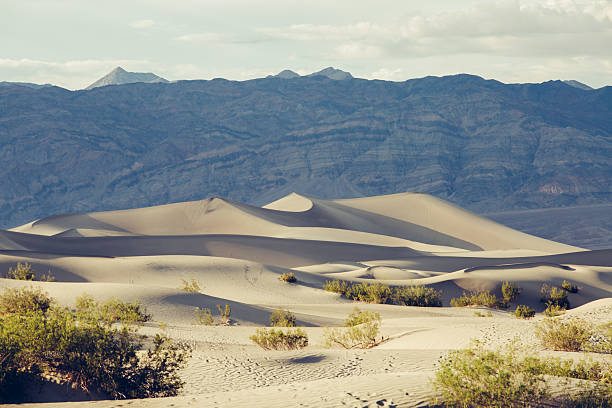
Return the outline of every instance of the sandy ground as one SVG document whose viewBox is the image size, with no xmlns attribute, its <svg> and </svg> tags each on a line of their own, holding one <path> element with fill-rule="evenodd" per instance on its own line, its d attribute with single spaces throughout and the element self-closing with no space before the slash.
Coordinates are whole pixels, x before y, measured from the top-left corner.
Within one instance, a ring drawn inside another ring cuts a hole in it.
<svg viewBox="0 0 612 408">
<path fill-rule="evenodd" d="M 502 281 L 515 281 L 524 289 L 515 304 L 528 304 L 540 311 L 539 290 L 542 284 L 560 285 L 565 278 L 579 285 L 579 293 L 568 296 L 573 308 L 566 316 L 579 315 L 599 324 L 610 320 L 612 313 L 612 250 L 589 251 L 523 234 L 424 194 L 404 194 L 348 200 L 319 200 L 293 194 L 261 208 L 218 199 L 131 210 L 48 217 L 8 231 L 0 231 L 0 272 L 19 262 L 29 262 L 39 274 L 52 272 L 57 282 L 34 282 L 63 304 L 72 305 L 77 296 L 87 293 L 101 300 L 113 297 L 142 302 L 154 318 L 140 330 L 149 336 L 162 330 L 173 339 L 189 342 L 195 350 L 182 376 L 186 384 L 179 397 L 145 400 L 41 403 L 26 406 L 49 407 L 159 407 L 207 406 L 224 407 L 358 407 L 427 406 L 433 397 L 430 381 L 439 361 L 449 350 L 465 347 L 475 338 L 495 349 L 513 341 L 534 351 L 542 350 L 533 332 L 541 314 L 529 321 L 515 319 L 506 311 L 492 311 L 492 317 L 476 317 L 476 309 L 448 308 L 450 299 L 467 290 L 487 289 L 499 293 Z M 382 282 L 393 285 L 426 284 L 442 291 L 443 308 L 427 308 L 358 304 L 360 309 L 379 312 L 383 320 L 382 335 L 390 339 L 372 350 L 327 349 L 321 340 L 326 326 L 339 326 L 357 304 L 321 289 L 326 280 L 341 279 L 356 282 Z M 263 351 L 248 340 L 257 328 L 268 324 L 270 314 L 279 307 L 293 311 L 309 335 L 310 345 L 301 351 Z M 230 304 L 233 326 L 194 326 L 194 308 Z M 182 291 L 183 281 L 196 281 L 200 287 L 198 294 Z M 31 285 L 25 282 L 0 278 L 0 288 Z M 293 285 L 279 281 L 278 276 L 293 271 L 299 281 Z"/>
</svg>

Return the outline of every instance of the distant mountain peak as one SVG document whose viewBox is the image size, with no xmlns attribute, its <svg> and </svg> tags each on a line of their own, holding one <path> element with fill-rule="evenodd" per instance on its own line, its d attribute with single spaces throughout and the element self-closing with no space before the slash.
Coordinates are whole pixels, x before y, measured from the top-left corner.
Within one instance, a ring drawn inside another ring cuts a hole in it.
<svg viewBox="0 0 612 408">
<path fill-rule="evenodd" d="M 286 69 L 282 71 L 275 75 L 268 75 L 268 78 L 272 78 L 291 79 L 299 77 L 300 77 L 300 75 L 293 71 L 288 69 Z"/>
<path fill-rule="evenodd" d="M 94 82 L 85 89 L 89 90 L 95 88 L 110 85 L 117 85 L 142 82 L 145 83 L 167 83 L 167 80 L 152 73 L 145 73 L 129 72 L 118 66 L 106 75 Z"/>
<path fill-rule="evenodd" d="M 562 82 L 566 84 L 567 85 L 580 89 L 590 91 L 595 89 L 585 84 L 575 80 L 563 80 Z"/>
<path fill-rule="evenodd" d="M 351 73 L 330 67 L 328 67 L 320 71 L 309 74 L 308 77 L 320 76 L 324 76 L 333 80 L 341 80 L 352 79 L 353 77 Z"/>
</svg>

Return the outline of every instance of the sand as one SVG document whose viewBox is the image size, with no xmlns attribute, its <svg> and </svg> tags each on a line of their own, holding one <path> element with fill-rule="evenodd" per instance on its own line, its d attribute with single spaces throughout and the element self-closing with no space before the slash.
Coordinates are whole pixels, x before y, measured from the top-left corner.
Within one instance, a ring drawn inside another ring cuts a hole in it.
<svg viewBox="0 0 612 408">
<path fill-rule="evenodd" d="M 0 287 L 39 285 L 62 304 L 73 305 L 77 296 L 87 293 L 102 301 L 115 296 L 128 301 L 140 300 L 154 317 L 139 330 L 148 335 L 163 331 L 172 338 L 192 343 L 195 354 L 182 374 L 186 384 L 179 397 L 133 401 L 49 402 L 51 397 L 27 406 L 53 407 L 186 406 L 247 407 L 296 406 L 329 407 L 348 406 L 426 406 L 433 396 L 430 381 L 441 357 L 450 350 L 465 347 L 477 338 L 493 349 L 515 340 L 532 350 L 542 350 L 532 331 L 542 316 L 529 321 L 515 319 L 506 311 L 492 311 L 492 317 L 476 317 L 472 308 L 448 308 L 450 299 L 467 290 L 499 290 L 503 281 L 516 281 L 524 290 L 514 304 L 528 304 L 540 312 L 539 289 L 544 282 L 556 286 L 569 279 L 580 287 L 579 293 L 568 295 L 573 308 L 567 315 L 578 315 L 597 323 L 609 321 L 612 310 L 612 249 L 591 251 L 520 233 L 428 195 L 411 193 L 346 200 L 322 200 L 293 194 L 260 208 L 218 198 L 139 209 L 81 214 L 52 216 L 0 233 L 0 272 L 19 262 L 29 262 L 38 274 L 52 272 L 57 282 L 24 282 L 0 278 Z M 372 350 L 325 349 L 322 338 L 326 326 L 339 326 L 357 304 L 321 289 L 326 280 L 341 279 L 356 282 L 381 282 L 394 285 L 425 284 L 443 291 L 443 308 L 427 308 L 358 304 L 361 309 L 379 312 L 382 318 L 382 334 L 390 339 Z M 256 327 L 267 326 L 270 314 L 279 307 L 293 311 L 309 335 L 310 345 L 301 351 L 264 351 L 248 340 Z M 233 326 L 194 326 L 194 307 L 215 308 L 226 303 L 231 306 Z M 279 275 L 293 271 L 299 281 L 293 285 L 279 281 Z M 199 282 L 199 294 L 181 290 L 185 280 Z"/>
</svg>

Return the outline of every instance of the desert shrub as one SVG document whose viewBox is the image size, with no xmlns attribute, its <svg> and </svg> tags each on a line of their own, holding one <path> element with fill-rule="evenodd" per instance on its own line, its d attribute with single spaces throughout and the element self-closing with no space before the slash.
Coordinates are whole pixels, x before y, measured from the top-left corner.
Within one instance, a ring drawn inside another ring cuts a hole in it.
<svg viewBox="0 0 612 408">
<path fill-rule="evenodd" d="M 546 284 L 543 284 L 540 291 L 541 301 L 547 305 L 552 305 L 557 306 L 561 308 L 568 309 L 570 305 L 568 298 L 568 292 L 560 288 Z"/>
<path fill-rule="evenodd" d="M 570 293 L 577 293 L 578 291 L 578 286 L 569 281 L 565 280 L 562 283 L 561 287 Z"/>
<path fill-rule="evenodd" d="M 182 287 L 179 288 L 187 292 L 196 293 L 198 293 L 202 290 L 198 281 L 194 279 L 192 279 L 188 281 L 184 279 L 182 279 Z"/>
<path fill-rule="evenodd" d="M 421 285 L 416 285 L 412 286 L 398 287 L 394 289 L 392 298 L 394 304 L 409 306 L 434 307 L 438 307 L 442 306 L 441 296 L 442 292 L 430 287 L 428 287 Z"/>
<path fill-rule="evenodd" d="M 323 287 L 324 290 L 345 295 L 348 287 L 348 282 L 344 281 L 336 280 L 332 280 L 330 281 L 326 281 Z"/>
<path fill-rule="evenodd" d="M 202 308 L 196 307 L 194 314 L 195 314 L 196 323 L 203 325 L 209 326 L 214 324 L 214 319 L 211 310 L 207 308 Z"/>
<path fill-rule="evenodd" d="M 139 300 L 132 303 L 123 301 L 116 298 L 112 298 L 103 303 L 97 302 L 91 295 L 85 294 L 76 298 L 76 304 L 75 309 L 77 314 L 81 316 L 87 316 L 92 317 L 107 324 L 118 322 L 125 324 L 136 324 L 145 322 L 151 320 L 151 315 L 146 312 L 145 308 L 141 304 Z"/>
<path fill-rule="evenodd" d="M 565 308 L 557 305 L 552 304 L 548 304 L 546 308 L 543 313 L 548 317 L 555 317 L 563 314 L 567 311 L 566 310 Z"/>
<path fill-rule="evenodd" d="M 610 408 L 612 399 L 612 385 L 608 384 L 601 384 L 589 385 L 591 384 L 583 386 L 585 387 L 577 393 L 578 394 L 567 396 L 561 400 L 559 406 L 565 408 Z"/>
<path fill-rule="evenodd" d="M 6 288 L 0 296 L 0 316 L 11 314 L 27 315 L 34 313 L 46 313 L 54 301 L 49 297 L 47 293 L 38 288 L 31 287 L 29 288 Z"/>
<path fill-rule="evenodd" d="M 522 292 L 522 288 L 517 285 L 513 282 L 506 281 L 502 285 L 501 292 L 502 290 L 502 295 L 503 299 L 506 303 L 511 302 L 517 298 L 520 294 Z"/>
<path fill-rule="evenodd" d="M 270 322 L 271 326 L 278 327 L 296 327 L 296 316 L 291 312 L 287 310 L 279 309 L 271 314 L 270 318 Z"/>
<path fill-rule="evenodd" d="M 223 308 L 221 305 L 217 304 L 217 309 L 219 313 L 218 322 L 219 325 L 229 325 L 231 322 L 230 316 L 231 314 L 231 309 L 229 305 L 230 304 L 225 304 Z"/>
<path fill-rule="evenodd" d="M 529 319 L 534 317 L 535 315 L 535 310 L 526 305 L 518 305 L 516 309 L 513 313 L 515 317 L 525 319 Z"/>
<path fill-rule="evenodd" d="M 289 329 L 286 333 L 279 329 L 257 329 L 255 334 L 250 336 L 250 340 L 266 350 L 292 350 L 304 348 L 308 345 L 308 338 L 306 333 L 301 329 Z"/>
<path fill-rule="evenodd" d="M 360 290 L 358 296 L 358 300 L 369 303 L 382 304 L 388 303 L 391 298 L 392 294 L 391 288 L 387 285 L 377 282 L 372 284 L 362 283 L 359 287 Z"/>
<path fill-rule="evenodd" d="M 612 322 L 599 326 L 595 328 L 593 333 L 589 339 L 588 343 L 585 347 L 585 351 L 608 354 L 612 354 Z"/>
<path fill-rule="evenodd" d="M 115 329 L 99 316 L 99 312 L 90 308 L 82 308 L 79 312 L 56 306 L 50 301 L 51 306 L 44 312 L 40 308 L 20 313 L 6 314 L 0 318 L 0 361 L 3 370 L 0 379 L 0 398 L 2 402 L 19 401 L 23 396 L 18 387 L 6 389 L 8 383 L 31 387 L 31 379 L 56 378 L 84 391 L 102 393 L 114 399 L 169 396 L 176 395 L 182 384 L 176 372 L 184 366 L 189 350 L 187 346 L 172 343 L 167 339 L 159 336 L 154 339 L 152 348 L 143 355 L 137 352 L 144 346 L 139 337 L 127 326 Z M 30 382 L 23 384 L 23 376 L 28 376 Z"/>
<path fill-rule="evenodd" d="M 9 270 L 6 277 L 10 279 L 34 281 L 36 276 L 34 271 L 29 263 L 25 262 L 24 264 L 20 263 L 14 268 L 9 267 Z"/>
<path fill-rule="evenodd" d="M 296 278 L 294 273 L 292 272 L 287 272 L 289 273 L 284 273 L 279 276 L 279 279 L 284 282 L 289 283 L 293 283 L 297 282 L 297 278 Z"/>
<path fill-rule="evenodd" d="M 576 318 L 565 320 L 550 318 L 545 318 L 540 324 L 536 325 L 536 335 L 545 347 L 553 350 L 564 351 L 582 351 L 588 344 L 588 340 L 594 332 L 592 325 L 584 320 Z"/>
<path fill-rule="evenodd" d="M 475 311 L 474 314 L 474 316 L 479 317 L 492 317 L 492 315 L 491 311 L 487 311 L 487 313 L 486 314 L 482 313 L 479 311 Z"/>
<path fill-rule="evenodd" d="M 476 306 L 483 306 L 495 308 L 500 306 L 497 297 L 493 294 L 488 291 L 472 291 L 470 292 L 464 292 L 462 296 L 458 298 L 452 298 L 450 302 L 451 306 L 457 307 Z"/>
<path fill-rule="evenodd" d="M 356 308 L 348 317 L 345 323 L 345 329 L 333 328 L 327 328 L 324 334 L 325 344 L 328 348 L 337 345 L 347 349 L 359 348 L 364 349 L 372 348 L 381 343 L 384 339 L 378 337 L 381 319 L 379 314 L 367 311 L 360 311 Z"/>
<path fill-rule="evenodd" d="M 441 363 L 440 367 L 435 374 L 434 386 L 446 407 L 483 407 L 516 408 L 534 405 L 544 400 L 548 395 L 543 375 L 529 370 L 521 370 L 521 361 L 516 358 L 516 351 L 511 349 L 504 352 L 486 350 L 477 342 L 475 345 L 467 349 L 452 351 Z"/>
</svg>

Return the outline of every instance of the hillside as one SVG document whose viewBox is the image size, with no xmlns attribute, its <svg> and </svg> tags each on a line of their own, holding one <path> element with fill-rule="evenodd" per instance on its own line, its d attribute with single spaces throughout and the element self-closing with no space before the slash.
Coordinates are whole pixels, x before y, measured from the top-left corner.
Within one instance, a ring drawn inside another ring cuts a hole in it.
<svg viewBox="0 0 612 408">
<path fill-rule="evenodd" d="M 147 206 L 219 196 L 259 206 L 294 191 L 318 197 L 356 197 L 410 191 L 428 193 L 477 212 L 486 212 L 608 203 L 612 201 L 612 87 L 587 91 L 556 81 L 539 84 L 506 84 L 469 75 L 424 78 L 401 82 L 355 79 L 336 81 L 320 76 L 285 79 L 271 77 L 241 82 L 222 80 L 120 85 L 73 92 L 55 87 L 36 89 L 13 86 L 0 86 L 0 157 L 3 163 L 0 178 L 5 181 L 0 192 L 0 226 L 8 228 L 54 213 L 84 212 Z"/>
</svg>

